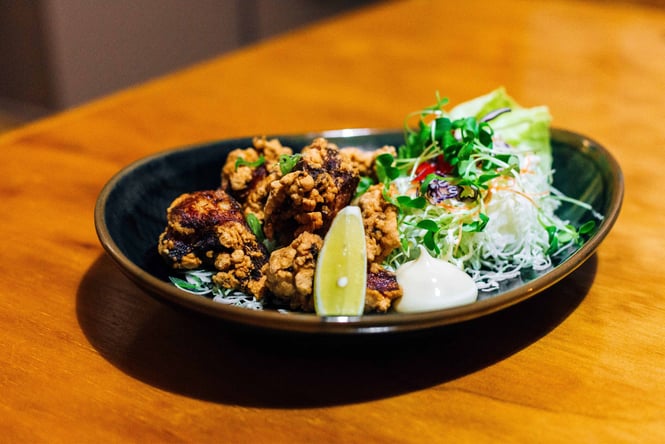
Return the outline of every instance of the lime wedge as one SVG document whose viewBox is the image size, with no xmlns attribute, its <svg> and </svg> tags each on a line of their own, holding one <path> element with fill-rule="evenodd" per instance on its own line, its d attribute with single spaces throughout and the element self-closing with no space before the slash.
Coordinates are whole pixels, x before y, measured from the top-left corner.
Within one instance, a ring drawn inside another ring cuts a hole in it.
<svg viewBox="0 0 665 444">
<path fill-rule="evenodd" d="M 314 301 L 316 313 L 321 316 L 357 316 L 363 313 L 365 299 L 367 268 L 366 248 L 364 228 L 360 208 L 356 206 L 347 206 L 336 215 L 324 239 L 323 245 L 318 255 L 314 280 Z"/>
</svg>

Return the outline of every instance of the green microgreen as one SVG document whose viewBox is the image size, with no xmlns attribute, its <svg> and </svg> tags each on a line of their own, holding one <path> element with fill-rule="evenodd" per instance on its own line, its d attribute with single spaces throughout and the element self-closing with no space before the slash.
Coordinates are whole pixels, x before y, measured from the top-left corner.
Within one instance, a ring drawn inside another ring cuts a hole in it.
<svg viewBox="0 0 665 444">
<path fill-rule="evenodd" d="M 177 287 L 188 292 L 198 294 L 205 294 L 210 292 L 210 280 L 206 279 L 207 280 L 202 279 L 200 274 L 193 272 L 185 274 L 185 280 L 174 276 L 169 276 L 170 281 Z"/>
<path fill-rule="evenodd" d="M 398 148 L 398 159 L 406 159 L 431 158 L 437 155 L 442 155 L 446 162 L 453 167 L 453 175 L 475 189 L 487 189 L 487 182 L 502 175 L 511 175 L 519 171 L 519 160 L 517 156 L 510 153 L 496 152 L 493 147 L 493 130 L 489 123 L 472 117 L 451 120 L 440 108 L 448 102 L 437 97 L 437 103 L 419 113 L 419 119 L 414 129 L 408 126 L 408 117 L 405 123 L 405 144 Z M 432 177 L 425 180 L 431 181 Z"/>
<path fill-rule="evenodd" d="M 436 244 L 435 236 L 438 232 L 440 228 L 438 224 L 432 220 L 425 219 L 418 222 L 416 226 L 427 231 L 423 238 L 423 242 L 426 248 L 431 251 L 437 255 L 441 252 L 440 247 Z"/>
<path fill-rule="evenodd" d="M 597 223 L 593 220 L 589 220 L 583 224 L 579 227 L 578 232 L 581 235 L 587 235 L 591 233 L 595 228 Z"/>
<path fill-rule="evenodd" d="M 374 181 L 371 177 L 367 176 L 361 176 L 355 192 L 354 199 L 356 199 L 362 195 L 373 185 L 374 185 Z"/>
<path fill-rule="evenodd" d="M 582 245 L 586 239 L 594 230 L 596 226 L 596 222 L 593 220 L 589 220 L 577 228 L 572 225 L 567 224 L 562 227 L 553 225 L 548 225 L 544 227 L 548 234 L 548 239 L 549 245 L 546 253 L 549 255 L 553 255 L 560 249 L 570 244 Z"/>
<path fill-rule="evenodd" d="M 400 170 L 395 165 L 395 159 L 393 155 L 389 153 L 384 153 L 377 156 L 375 163 L 375 168 L 376 172 L 379 182 L 387 184 L 393 180 L 400 176 Z"/>
<path fill-rule="evenodd" d="M 429 112 L 439 112 L 443 107 L 449 103 L 449 99 L 445 97 L 441 97 L 439 92 L 438 91 L 435 93 L 436 103 L 430 106 L 423 108 L 423 113 L 421 113 L 421 115 L 426 113 Z"/>
<path fill-rule="evenodd" d="M 256 215 L 252 213 L 248 213 L 245 218 L 248 225 L 253 233 L 257 237 L 258 242 L 262 242 L 265 240 L 265 236 L 263 232 L 262 224 Z"/>
<path fill-rule="evenodd" d="M 297 153 L 291 155 L 283 154 L 279 156 L 279 164 L 280 170 L 282 175 L 285 175 L 291 172 L 301 158 L 303 154 Z"/>
<path fill-rule="evenodd" d="M 469 223 L 464 223 L 462 226 L 462 230 L 466 232 L 482 232 L 486 226 L 489 221 L 489 217 L 484 213 L 480 213 L 479 218 Z"/>
<path fill-rule="evenodd" d="M 258 159 L 257 160 L 252 162 L 248 161 L 241 157 L 237 157 L 235 164 L 236 171 L 238 167 L 243 166 L 247 166 L 251 168 L 256 168 L 264 164 L 265 163 L 265 159 L 263 155 L 260 155 Z"/>
<path fill-rule="evenodd" d="M 422 196 L 418 196 L 413 198 L 405 195 L 399 195 L 394 201 L 397 207 L 403 212 L 409 209 L 423 209 L 427 204 L 426 199 Z"/>
<path fill-rule="evenodd" d="M 420 186 L 420 193 L 424 195 L 427 191 L 429 185 L 433 180 L 438 179 L 443 179 L 443 177 L 437 174 L 433 173 L 426 175 Z"/>
</svg>

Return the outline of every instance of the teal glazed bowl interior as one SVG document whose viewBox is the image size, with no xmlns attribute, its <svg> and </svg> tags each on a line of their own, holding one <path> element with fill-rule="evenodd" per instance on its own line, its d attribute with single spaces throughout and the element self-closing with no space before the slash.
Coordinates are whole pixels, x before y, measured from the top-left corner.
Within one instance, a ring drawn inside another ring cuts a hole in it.
<svg viewBox="0 0 665 444">
<path fill-rule="evenodd" d="M 252 137 L 225 140 L 167 151 L 136 161 L 119 172 L 105 185 L 97 200 L 94 217 L 99 240 L 108 254 L 128 277 L 149 294 L 161 300 L 215 317 L 221 320 L 264 329 L 306 333 L 347 334 L 371 334 L 419 330 L 458 322 L 484 316 L 517 303 L 540 292 L 566 277 L 592 255 L 609 232 L 619 214 L 623 196 L 623 178 L 619 165 L 609 152 L 598 143 L 582 135 L 560 129 L 552 129 L 554 186 L 570 197 L 589 203 L 604 218 L 597 225 L 597 229 L 585 244 L 561 258 L 548 270 L 530 273 L 509 281 L 496 291 L 482 294 L 477 302 L 469 305 L 422 313 L 405 314 L 395 313 L 366 315 L 357 317 L 341 317 L 323 318 L 313 314 L 285 312 L 270 310 L 252 310 L 219 303 L 205 297 L 188 293 L 178 289 L 170 283 L 168 270 L 157 253 L 157 238 L 166 225 L 166 208 L 181 193 L 218 188 L 220 181 L 220 171 L 230 150 L 252 146 Z M 361 129 L 348 129 L 317 133 L 277 136 L 283 144 L 297 150 L 309 144 L 314 137 L 323 136 L 341 147 L 352 146 L 370 150 L 387 145 L 399 146 L 403 140 L 402 131 Z M 576 206 L 564 203 L 556 213 L 577 226 L 589 218 L 588 213 Z"/>
</svg>

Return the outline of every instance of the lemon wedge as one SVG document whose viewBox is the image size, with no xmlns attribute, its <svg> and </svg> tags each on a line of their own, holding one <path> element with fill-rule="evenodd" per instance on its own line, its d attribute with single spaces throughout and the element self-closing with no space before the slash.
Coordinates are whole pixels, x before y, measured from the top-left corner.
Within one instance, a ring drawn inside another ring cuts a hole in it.
<svg viewBox="0 0 665 444">
<path fill-rule="evenodd" d="M 316 313 L 321 316 L 360 316 L 363 312 L 365 299 L 367 272 L 366 243 L 363 222 L 360 208 L 356 206 L 346 206 L 335 217 L 324 239 L 323 245 L 318 255 L 314 280 L 314 303 Z"/>
</svg>

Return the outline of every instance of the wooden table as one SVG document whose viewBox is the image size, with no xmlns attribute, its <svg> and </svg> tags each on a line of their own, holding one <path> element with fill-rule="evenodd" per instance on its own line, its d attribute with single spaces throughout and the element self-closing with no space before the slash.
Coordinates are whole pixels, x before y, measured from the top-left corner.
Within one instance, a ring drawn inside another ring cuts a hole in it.
<svg viewBox="0 0 665 444">
<path fill-rule="evenodd" d="M 24 127 L 0 138 L 0 196 L 3 202 L 0 289 L 0 441 L 7 442 L 475 442 L 665 442 L 665 252 L 663 182 L 665 152 L 665 12 L 656 8 L 612 2 L 554 1 L 467 1 L 461 2 L 422 1 L 383 3 L 253 46 Z M 153 300 L 129 281 L 102 251 L 93 225 L 93 208 L 100 189 L 115 172 L 136 159 L 168 148 L 235 136 L 288 133 L 350 127 L 399 128 L 406 113 L 432 103 L 437 89 L 454 103 L 488 92 L 501 84 L 523 105 L 549 105 L 556 126 L 587 134 L 605 145 L 618 159 L 625 175 L 625 201 L 619 220 L 596 254 L 569 278 L 530 300 L 485 318 L 416 335 L 350 341 L 240 332 L 220 322 L 181 312 Z"/>
</svg>

